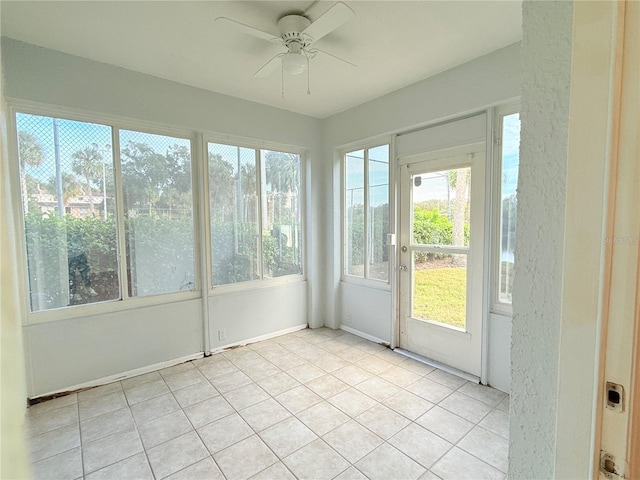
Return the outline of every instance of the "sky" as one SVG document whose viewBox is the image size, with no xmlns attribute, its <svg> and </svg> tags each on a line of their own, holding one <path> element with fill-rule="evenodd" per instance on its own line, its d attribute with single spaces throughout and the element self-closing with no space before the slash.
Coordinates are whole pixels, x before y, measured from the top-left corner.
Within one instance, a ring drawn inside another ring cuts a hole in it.
<svg viewBox="0 0 640 480">
<path fill-rule="evenodd" d="M 112 130 L 110 126 L 63 119 L 58 119 L 58 135 L 62 172 L 71 174 L 72 155 L 78 151 L 96 144 L 108 166 L 112 165 Z M 44 183 L 55 175 L 55 162 L 53 118 L 44 116 L 18 113 L 16 117 L 17 130 L 29 132 L 37 138 L 42 149 L 44 157 L 41 165 L 37 167 L 27 167 L 26 172 Z M 130 141 L 134 141 L 148 144 L 160 153 L 164 153 L 175 144 L 189 146 L 191 142 L 187 139 L 127 130 L 119 130 L 121 148 L 125 146 Z"/>
<path fill-rule="evenodd" d="M 60 151 L 64 172 L 71 172 L 71 155 L 75 152 L 96 143 L 100 149 L 106 162 L 111 163 L 111 127 L 97 124 L 60 119 L 58 123 Z M 44 159 L 40 167 L 28 167 L 26 172 L 45 183 L 55 174 L 55 163 L 53 133 L 53 119 L 49 117 L 19 113 L 16 117 L 18 131 L 26 130 L 38 138 L 43 149 Z M 520 126 L 519 113 L 504 116 L 503 127 L 503 162 L 502 197 L 508 196 L 516 192 L 518 170 Z M 369 173 L 369 182 L 372 187 L 370 193 L 370 206 L 376 206 L 388 203 L 388 177 L 389 145 L 383 145 L 368 150 L 370 168 Z M 346 165 L 346 181 L 347 189 L 352 189 L 353 203 L 363 203 L 364 149 L 348 153 Z M 130 140 L 146 143 L 152 146 L 159 152 L 166 152 L 169 147 L 177 143 L 189 146 L 189 140 L 126 130 L 120 130 L 120 143 L 123 147 Z M 446 199 L 448 194 L 446 179 L 423 181 L 422 187 L 414 189 L 417 201 L 432 198 Z M 236 147 L 216 144 L 214 148 L 223 158 L 235 160 L 238 152 Z M 246 154 L 253 156 L 253 149 L 243 149 L 241 154 L 243 161 Z"/>
<path fill-rule="evenodd" d="M 519 160 L 520 130 L 520 122 L 519 113 L 505 116 L 503 120 L 502 151 L 503 170 L 502 187 L 502 198 L 510 195 L 516 192 Z"/>
<path fill-rule="evenodd" d="M 517 184 L 519 158 L 520 126 L 519 112 L 503 117 L 502 152 L 502 181 L 501 194 L 503 198 L 516 193 Z M 364 173 L 364 150 L 359 150 L 346 154 L 345 177 L 345 184 L 349 197 L 347 203 L 360 204 L 364 203 L 363 193 Z M 447 175 L 443 176 L 441 172 L 420 175 L 423 183 L 418 187 L 414 187 L 413 193 L 415 203 L 431 199 L 446 199 L 450 196 L 453 197 L 454 192 L 448 189 L 448 182 Z M 387 163 L 370 162 L 374 166 L 369 173 L 370 185 L 388 185 L 388 145 L 369 150 L 369 158 L 375 160 L 379 159 Z M 373 206 L 380 205 L 388 202 L 387 189 L 382 186 L 371 190 L 369 202 Z"/>
</svg>

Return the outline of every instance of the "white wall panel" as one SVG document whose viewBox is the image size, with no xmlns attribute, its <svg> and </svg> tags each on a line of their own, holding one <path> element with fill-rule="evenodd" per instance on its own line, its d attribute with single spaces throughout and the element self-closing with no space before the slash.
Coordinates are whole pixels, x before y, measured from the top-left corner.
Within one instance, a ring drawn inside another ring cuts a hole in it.
<svg viewBox="0 0 640 480">
<path fill-rule="evenodd" d="M 29 397 L 36 397 L 102 378 L 124 373 L 147 366 L 180 358 L 202 351 L 201 299 L 185 301 L 93 316 L 26 326 L 24 330 L 27 353 L 27 366 Z"/>
<path fill-rule="evenodd" d="M 384 341 L 390 343 L 391 333 L 391 294 L 390 290 L 377 289 L 351 283 L 341 282 L 340 287 L 341 293 L 339 301 L 339 314 L 340 324 Z"/>
<path fill-rule="evenodd" d="M 450 122 L 440 125 L 418 130 L 405 134 L 401 134 L 397 137 L 396 146 L 396 157 L 405 157 L 425 152 L 432 152 L 449 148 L 478 143 L 484 143 L 486 140 L 486 115 L 482 114 L 459 120 Z"/>
<path fill-rule="evenodd" d="M 307 324 L 307 289 L 306 282 L 299 282 L 286 285 L 251 289 L 221 294 L 217 293 L 209 298 L 209 314 L 211 345 L 214 349 L 238 343 L 250 338 L 266 335 L 290 328 Z M 220 339 L 219 331 L 223 330 L 226 338 Z"/>
<path fill-rule="evenodd" d="M 512 317 L 499 314 L 492 313 L 488 315 L 488 345 L 487 349 L 488 361 L 487 381 L 490 386 L 507 393 L 510 393 L 511 375 L 510 349 L 511 341 Z"/>
</svg>

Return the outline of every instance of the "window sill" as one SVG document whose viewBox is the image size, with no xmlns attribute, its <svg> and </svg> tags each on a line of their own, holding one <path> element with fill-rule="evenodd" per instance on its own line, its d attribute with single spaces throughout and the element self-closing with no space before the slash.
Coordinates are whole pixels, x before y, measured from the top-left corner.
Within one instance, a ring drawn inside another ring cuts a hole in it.
<svg viewBox="0 0 640 480">
<path fill-rule="evenodd" d="M 62 307 L 60 308 L 29 313 L 25 325 L 26 326 L 73 319 L 90 317 L 118 312 L 127 311 L 167 304 L 193 300 L 201 298 L 201 293 L 198 289 L 193 291 L 179 292 L 141 297 L 129 298 L 122 300 L 115 300 L 69 307 Z"/>
<path fill-rule="evenodd" d="M 390 283 L 382 280 L 367 279 L 345 275 L 341 276 L 341 282 L 346 284 L 355 285 L 367 288 L 384 291 L 391 291 L 391 287 Z"/>
<path fill-rule="evenodd" d="M 269 279 L 255 280 L 226 285 L 214 286 L 209 292 L 209 297 L 230 294 L 239 293 L 258 290 L 296 285 L 306 282 L 306 277 L 303 274 L 299 275 Z"/>
</svg>

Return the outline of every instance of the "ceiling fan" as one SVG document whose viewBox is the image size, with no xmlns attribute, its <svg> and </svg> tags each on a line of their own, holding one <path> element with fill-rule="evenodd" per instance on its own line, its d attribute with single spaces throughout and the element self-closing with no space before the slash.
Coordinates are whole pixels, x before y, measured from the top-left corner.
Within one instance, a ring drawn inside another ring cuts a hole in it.
<svg viewBox="0 0 640 480">
<path fill-rule="evenodd" d="M 283 16 L 278 20 L 277 25 L 279 36 L 257 29 L 237 21 L 224 17 L 216 17 L 216 22 L 226 24 L 237 30 L 261 39 L 284 46 L 287 50 L 276 55 L 254 73 L 255 77 L 266 77 L 272 73 L 280 66 L 284 72 L 294 75 L 301 74 L 306 70 L 309 75 L 309 61 L 319 54 L 328 56 L 355 67 L 354 64 L 336 56 L 312 47 L 312 44 L 341 26 L 354 16 L 353 10 L 343 3 L 339 1 L 312 23 L 305 14 L 292 14 Z"/>
</svg>

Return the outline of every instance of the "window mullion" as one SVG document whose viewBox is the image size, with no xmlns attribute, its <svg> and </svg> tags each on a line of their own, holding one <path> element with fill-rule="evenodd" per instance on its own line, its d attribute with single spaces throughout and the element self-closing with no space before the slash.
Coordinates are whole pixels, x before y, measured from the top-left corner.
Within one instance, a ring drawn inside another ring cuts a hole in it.
<svg viewBox="0 0 640 480">
<path fill-rule="evenodd" d="M 264 272 L 265 270 L 263 254 L 263 220 L 268 213 L 266 197 L 266 193 L 263 188 L 263 183 L 265 172 L 263 171 L 264 165 L 261 158 L 261 149 L 255 149 L 256 161 L 256 193 L 258 205 L 258 214 L 257 223 L 258 227 L 257 244 L 256 252 L 259 278 L 264 280 Z"/>
<path fill-rule="evenodd" d="M 200 212 L 198 218 L 201 224 L 200 233 L 198 238 L 201 243 L 198 249 L 201 256 L 201 286 L 203 297 L 207 296 L 213 285 L 212 261 L 211 254 L 211 226 L 210 203 L 210 186 L 208 152 L 207 145 L 202 134 L 198 132 L 196 144 L 198 145 L 199 154 L 192 157 L 200 160 L 196 166 L 192 170 L 192 182 L 197 185 L 199 189 L 194 198 L 194 203 L 200 204 Z M 199 182 L 196 181 L 198 176 L 202 177 Z"/>
<path fill-rule="evenodd" d="M 363 237 L 364 243 L 363 248 L 364 270 L 364 278 L 368 280 L 369 276 L 370 253 L 369 255 L 370 229 L 371 227 L 369 221 L 369 205 L 370 201 L 369 196 L 370 191 L 369 186 L 369 149 L 364 149 L 364 190 L 363 194 L 364 204 L 364 220 Z"/>
<path fill-rule="evenodd" d="M 129 297 L 129 289 L 127 271 L 125 225 L 124 198 L 122 180 L 122 176 L 120 152 L 120 140 L 119 129 L 112 127 L 112 155 L 114 166 L 114 178 L 116 202 L 116 220 L 118 244 L 118 264 L 120 281 L 121 297 L 124 300 Z"/>
<path fill-rule="evenodd" d="M 349 227 L 349 213 L 347 208 L 346 181 L 347 167 L 346 154 L 342 154 L 341 162 L 342 166 L 341 179 L 340 177 L 341 187 L 342 223 L 341 239 L 342 249 L 341 259 L 342 257 L 341 275 L 344 276 L 348 274 L 348 243 L 347 239 L 350 234 Z"/>
</svg>

